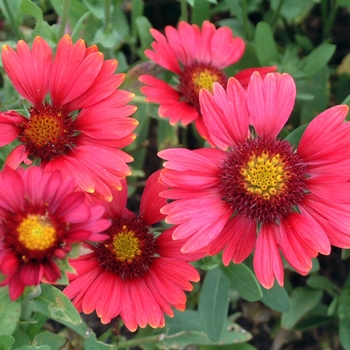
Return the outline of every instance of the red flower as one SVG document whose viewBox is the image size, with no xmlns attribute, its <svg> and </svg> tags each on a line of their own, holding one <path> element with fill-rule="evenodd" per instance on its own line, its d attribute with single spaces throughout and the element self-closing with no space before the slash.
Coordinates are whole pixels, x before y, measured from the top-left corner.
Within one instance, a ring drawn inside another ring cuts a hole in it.
<svg viewBox="0 0 350 350">
<path fill-rule="evenodd" d="M 186 255 L 180 252 L 181 242 L 173 242 L 171 236 L 174 229 L 169 229 L 158 235 L 151 226 L 165 218 L 159 210 L 166 203 L 165 199 L 158 196 L 158 192 L 166 188 L 158 182 L 159 172 L 155 172 L 147 181 L 140 205 L 140 215 L 136 215 L 125 208 L 127 197 L 127 186 L 120 192 L 115 193 L 112 202 L 106 203 L 108 216 L 112 223 L 111 227 L 105 232 L 110 238 L 96 247 L 90 246 L 91 252 L 71 261 L 71 263 L 78 275 L 71 275 L 71 282 L 64 291 L 73 301 L 79 312 L 90 313 L 95 309 L 103 324 L 109 322 L 119 314 L 130 331 L 136 330 L 137 326 L 144 327 L 148 324 L 154 327 L 164 327 L 164 313 L 173 316 L 172 306 L 181 310 L 185 309 L 186 297 L 184 291 L 193 290 L 190 281 L 199 281 L 198 272 L 186 261 L 202 257 L 197 254 Z"/>
<path fill-rule="evenodd" d="M 301 274 L 307 274 L 312 264 L 311 258 L 316 257 L 318 253 L 330 254 L 330 244 L 344 248 L 350 248 L 350 231 L 348 223 L 350 219 L 350 169 L 349 165 L 350 154 L 349 123 L 343 123 L 349 108 L 344 105 L 333 107 L 320 114 L 309 124 L 296 150 L 286 141 L 275 138 L 288 119 L 294 104 L 296 91 L 293 79 L 287 74 L 279 75 L 269 74 L 263 80 L 257 72 L 252 75 L 251 81 L 246 92 L 236 79 L 230 77 L 226 92 L 219 84 L 215 84 L 213 94 L 203 89 L 200 98 L 204 121 L 218 149 L 200 149 L 193 151 L 185 149 L 170 149 L 159 152 L 160 157 L 166 159 L 160 179 L 171 188 L 160 194 L 175 200 L 164 207 L 161 212 L 167 214 L 166 222 L 177 225 L 172 238 L 186 241 L 181 251 L 190 252 L 205 247 L 211 256 L 223 250 L 222 258 L 224 265 L 243 262 L 254 249 L 254 268 L 259 281 L 267 288 L 273 286 L 275 276 L 281 286 L 284 274 L 280 251 L 292 267 Z M 249 133 L 249 124 L 254 127 L 254 132 Z"/>
<path fill-rule="evenodd" d="M 104 60 L 103 55 L 96 46 L 86 47 L 84 41 L 80 40 L 73 45 L 70 36 L 66 35 L 59 41 L 55 58 L 52 61 L 52 51 L 48 44 L 40 37 L 35 38 L 31 51 L 24 41 L 18 41 L 16 52 L 5 44 L 2 50 L 2 59 L 4 68 L 13 84 L 21 96 L 28 100 L 31 105 L 25 116 L 13 111 L 0 113 L 1 147 L 15 140 L 21 143 L 8 156 L 6 164 L 16 169 L 22 161 L 29 164 L 34 160 L 40 161 L 40 166 L 51 171 L 59 169 L 64 177 L 71 176 L 75 178 L 80 188 L 90 193 L 95 192 L 106 199 L 111 200 L 110 186 L 120 189 L 120 179 L 130 174 L 130 168 L 125 164 L 133 159 L 119 149 L 133 142 L 134 137 L 132 133 L 138 122 L 129 117 L 135 110 L 135 106 L 125 105 L 132 99 L 133 94 L 117 89 L 124 79 L 124 74 L 114 74 L 117 64 L 116 60 Z"/>
<path fill-rule="evenodd" d="M 150 75 L 143 75 L 138 79 L 147 85 L 140 89 L 147 96 L 147 101 L 160 104 L 158 113 L 162 117 L 169 117 L 171 126 L 180 121 L 184 126 L 194 121 L 197 129 L 201 136 L 211 142 L 207 129 L 203 122 L 199 106 L 199 92 L 202 87 L 212 92 L 213 83 L 217 82 L 226 88 L 227 78 L 223 69 L 237 62 L 242 58 L 245 48 L 245 42 L 239 37 L 233 37 L 232 31 L 227 26 L 216 29 L 214 25 L 208 21 L 204 21 L 201 29 L 196 25 L 191 25 L 183 21 L 178 24 L 178 30 L 171 26 L 165 27 L 165 36 L 156 30 L 151 28 L 152 34 L 156 41 L 152 43 L 153 50 L 145 50 L 146 56 L 164 68 L 178 75 L 177 89 L 161 80 Z M 275 71 L 277 67 L 252 68 L 239 72 L 236 77 L 243 84 L 247 84 L 251 74 L 257 70 L 264 74 Z"/>
<path fill-rule="evenodd" d="M 85 192 L 76 192 L 76 186 L 72 178 L 62 181 L 62 175 L 57 171 L 53 173 L 47 172 L 43 173 L 41 169 L 33 166 L 26 170 L 16 171 L 6 166 L 0 174 L 0 183 L 1 187 L 0 198 L 0 270 L 6 277 L 0 284 L 0 286 L 8 285 L 11 299 L 15 300 L 22 294 L 26 286 L 38 285 L 44 279 L 52 284 L 61 278 L 60 263 L 71 250 L 73 244 L 79 243 L 84 240 L 96 241 L 107 237 L 98 233 L 109 227 L 110 222 L 102 217 L 104 210 L 103 206 L 85 204 Z"/>
</svg>

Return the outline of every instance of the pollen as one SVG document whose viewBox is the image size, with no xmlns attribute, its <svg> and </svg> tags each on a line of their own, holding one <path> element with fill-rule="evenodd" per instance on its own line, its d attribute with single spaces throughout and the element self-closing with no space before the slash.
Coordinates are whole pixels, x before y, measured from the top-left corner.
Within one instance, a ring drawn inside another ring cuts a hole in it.
<svg viewBox="0 0 350 350">
<path fill-rule="evenodd" d="M 74 140 L 78 133 L 74 129 L 74 122 L 71 117 L 63 110 L 55 108 L 47 104 L 37 109 L 33 107 L 29 110 L 30 114 L 29 118 L 21 125 L 22 131 L 18 138 L 21 143 L 23 143 L 29 156 L 35 159 L 39 159 L 44 162 L 67 153 L 74 148 Z"/>
<path fill-rule="evenodd" d="M 25 218 L 20 223 L 17 228 L 18 237 L 18 241 L 27 249 L 31 251 L 43 251 L 47 250 L 51 248 L 55 245 L 56 241 L 56 231 L 49 219 L 43 216 L 39 215 L 34 215 L 30 214 Z"/>
<path fill-rule="evenodd" d="M 297 206 L 302 200 L 307 190 L 307 179 L 306 166 L 304 161 L 287 141 L 272 139 L 263 136 L 249 139 L 229 151 L 219 171 L 220 187 L 223 200 L 229 204 L 235 214 L 240 214 L 255 221 L 259 224 L 276 223 L 293 211 L 297 211 Z"/>
<path fill-rule="evenodd" d="M 117 259 L 122 262 L 127 261 L 125 262 L 131 263 L 136 256 L 141 256 L 142 252 L 139 245 L 139 239 L 135 235 L 134 231 L 128 231 L 126 226 L 124 226 L 123 231 L 118 234 L 114 236 L 112 246 Z"/>
<path fill-rule="evenodd" d="M 53 118 L 51 115 L 43 114 L 35 114 L 30 120 L 27 127 L 24 132 L 24 135 L 28 137 L 37 147 L 42 147 L 48 144 L 55 144 L 59 139 L 61 132 L 61 126 L 57 118 Z"/>
<path fill-rule="evenodd" d="M 210 64 L 199 63 L 195 63 L 192 65 L 184 68 L 183 72 L 180 76 L 180 81 L 179 90 L 182 96 L 183 101 L 192 104 L 199 112 L 199 93 L 202 88 L 204 88 L 212 92 L 214 83 L 217 82 L 221 84 L 225 89 L 227 82 L 227 78 L 223 71 L 215 67 Z"/>
<path fill-rule="evenodd" d="M 253 154 L 249 159 L 246 165 L 242 167 L 240 172 L 243 178 L 245 188 L 249 194 L 259 196 L 265 200 L 270 200 L 272 196 L 278 196 L 284 191 L 286 182 L 288 179 L 289 171 L 285 169 L 286 167 L 279 153 L 271 157 L 268 152 L 265 151 L 258 155 Z"/>
</svg>

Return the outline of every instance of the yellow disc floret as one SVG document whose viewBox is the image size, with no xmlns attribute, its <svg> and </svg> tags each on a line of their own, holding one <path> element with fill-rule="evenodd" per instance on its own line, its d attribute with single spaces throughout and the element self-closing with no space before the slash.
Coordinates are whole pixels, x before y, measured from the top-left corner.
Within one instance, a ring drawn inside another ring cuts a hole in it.
<svg viewBox="0 0 350 350">
<path fill-rule="evenodd" d="M 46 217 L 41 215 L 35 215 L 29 214 L 26 218 L 22 220 L 22 221 L 17 228 L 18 236 L 18 241 L 23 244 L 23 246 L 29 250 L 36 251 L 43 251 L 53 247 L 56 241 L 56 231 L 50 220 Z"/>
<path fill-rule="evenodd" d="M 135 233 L 131 230 L 129 231 L 126 226 L 123 226 L 123 230 L 114 236 L 112 244 L 113 244 L 113 249 L 117 259 L 122 262 L 126 261 L 127 262 L 131 263 L 135 257 L 142 254 L 142 250 L 140 249 L 139 240 L 135 235 Z"/>
<path fill-rule="evenodd" d="M 253 154 L 248 161 L 245 167 L 241 167 L 241 174 L 243 177 L 246 190 L 250 194 L 259 196 L 268 201 L 272 197 L 280 194 L 284 190 L 286 179 L 287 181 L 289 172 L 285 169 L 285 165 L 281 158 L 280 154 L 276 154 L 272 156 L 267 152 L 263 151 L 260 155 Z"/>
<path fill-rule="evenodd" d="M 197 89 L 197 94 L 203 88 L 207 89 L 208 91 L 212 92 L 213 88 L 213 84 L 220 81 L 221 77 L 216 73 L 215 73 L 208 69 L 204 69 L 203 71 L 199 70 L 194 72 L 192 77 L 194 84 L 195 85 Z"/>
<path fill-rule="evenodd" d="M 34 144 L 38 147 L 42 147 L 48 144 L 55 144 L 59 139 L 62 133 L 62 126 L 58 119 L 47 114 L 36 114 L 31 117 L 27 127 L 24 131 L 25 136 Z"/>
</svg>

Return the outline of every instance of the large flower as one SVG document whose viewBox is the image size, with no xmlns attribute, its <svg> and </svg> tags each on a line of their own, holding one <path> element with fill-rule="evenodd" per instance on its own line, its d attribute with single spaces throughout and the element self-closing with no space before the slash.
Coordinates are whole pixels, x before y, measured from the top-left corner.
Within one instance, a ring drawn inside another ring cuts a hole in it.
<svg viewBox="0 0 350 350">
<path fill-rule="evenodd" d="M 23 161 L 28 164 L 35 160 L 44 168 L 51 171 L 58 169 L 66 176 L 73 176 L 82 190 L 89 192 L 94 192 L 108 200 L 112 199 L 110 187 L 120 188 L 120 179 L 130 174 L 130 168 L 125 164 L 133 159 L 119 149 L 133 142 L 134 137 L 132 133 L 138 122 L 129 117 L 135 110 L 135 106 L 125 105 L 132 99 L 133 94 L 117 89 L 124 79 L 124 74 L 115 74 L 117 60 L 104 60 L 103 54 L 99 52 L 96 46 L 86 47 L 84 41 L 80 39 L 74 46 L 69 35 L 66 35 L 59 41 L 55 58 L 52 61 L 52 51 L 48 44 L 40 37 L 35 38 L 31 51 L 24 41 L 18 41 L 16 52 L 6 44 L 2 50 L 2 59 L 5 70 L 17 91 L 31 104 L 25 115 L 12 111 L 0 114 L 0 147 L 16 140 L 21 143 L 11 152 L 6 161 L 9 166 L 16 168 Z"/>
<path fill-rule="evenodd" d="M 115 194 L 112 202 L 106 203 L 108 216 L 112 223 L 111 227 L 105 232 L 110 238 L 96 246 L 90 246 L 91 252 L 71 261 L 71 265 L 75 268 L 77 275 L 71 275 L 71 282 L 64 291 L 73 301 L 79 312 L 90 313 L 95 309 L 103 324 L 109 322 L 119 314 L 130 331 L 136 330 L 137 326 L 144 327 L 149 324 L 153 327 L 164 327 L 164 313 L 173 316 L 172 306 L 183 311 L 185 307 L 186 297 L 184 291 L 193 290 L 190 281 L 199 281 L 198 272 L 186 261 L 199 258 L 194 255 L 187 255 L 180 252 L 181 242 L 173 242 L 171 236 L 174 229 L 169 229 L 158 235 L 153 232 L 151 226 L 165 218 L 160 212 L 160 208 L 166 203 L 165 199 L 158 196 L 158 192 L 166 188 L 158 182 L 159 172 L 155 172 L 147 181 L 141 200 L 139 215 L 132 213 L 125 207 L 127 198 L 127 185 L 122 191 Z"/>
<path fill-rule="evenodd" d="M 230 28 L 226 27 L 215 28 L 214 24 L 207 21 L 203 22 L 201 29 L 196 25 L 181 21 L 177 30 L 171 26 L 165 27 L 165 36 L 156 30 L 151 28 L 151 33 L 156 41 L 152 43 L 154 51 L 147 49 L 145 55 L 162 67 L 178 75 L 178 83 L 176 88 L 159 79 L 149 75 L 142 75 L 138 79 L 147 85 L 140 89 L 147 96 L 147 101 L 159 104 L 159 116 L 170 118 L 170 124 L 173 125 L 180 121 L 184 126 L 194 121 L 197 129 L 201 136 L 211 142 L 207 129 L 203 123 L 199 107 L 199 91 L 203 88 L 212 91 L 213 82 L 217 82 L 226 88 L 227 80 L 224 69 L 240 60 L 245 50 L 245 42 L 239 37 L 234 37 Z M 246 84 L 254 70 L 259 70 L 265 74 L 276 70 L 275 66 L 243 70 L 235 76 L 242 84 Z"/>
<path fill-rule="evenodd" d="M 51 283 L 56 282 L 61 276 L 60 263 L 72 249 L 72 245 L 85 240 L 93 241 L 107 239 L 105 235 L 99 233 L 110 226 L 110 221 L 100 217 L 104 214 L 104 206 L 86 204 L 85 199 L 86 194 L 81 191 L 76 191 L 77 187 L 73 179 L 63 180 L 59 170 L 53 173 L 43 172 L 40 168 L 33 166 L 26 170 L 20 169 L 16 171 L 6 166 L 0 174 L 0 271 L 5 277 L 0 286 L 9 285 L 9 294 L 12 300 L 17 299 L 23 292 L 26 286 L 38 285 L 42 279 Z"/>
<path fill-rule="evenodd" d="M 224 265 L 243 262 L 255 248 L 253 264 L 256 274 L 262 285 L 268 288 L 272 286 L 276 277 L 279 284 L 283 284 L 284 272 L 279 249 L 294 269 L 303 275 L 308 273 L 312 265 L 311 259 L 319 254 L 330 254 L 330 244 L 344 248 L 350 248 L 350 137 L 350 123 L 343 123 L 349 109 L 346 105 L 335 106 L 318 115 L 307 127 L 296 149 L 285 140 L 280 140 L 276 138 L 289 117 L 294 105 L 296 91 L 293 79 L 287 74 L 276 76 L 269 74 L 263 79 L 257 72 L 252 75 L 251 81 L 246 92 L 236 79 L 230 77 L 226 92 L 219 84 L 215 84 L 213 95 L 207 91 L 202 91 L 200 97 L 203 116 L 211 137 L 219 148 L 213 149 L 200 149 L 192 151 L 185 149 L 170 149 L 159 152 L 160 157 L 167 160 L 160 179 L 171 188 L 161 194 L 175 200 L 161 210 L 167 215 L 166 222 L 177 225 L 172 238 L 186 240 L 181 251 L 187 252 L 206 247 L 209 254 L 213 255 L 223 250 L 222 258 Z M 249 123 L 255 128 L 249 134 Z"/>
</svg>

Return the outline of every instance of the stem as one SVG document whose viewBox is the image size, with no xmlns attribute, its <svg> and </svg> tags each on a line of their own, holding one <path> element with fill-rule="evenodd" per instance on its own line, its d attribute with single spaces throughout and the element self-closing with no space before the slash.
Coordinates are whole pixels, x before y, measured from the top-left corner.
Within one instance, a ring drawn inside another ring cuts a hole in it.
<svg viewBox="0 0 350 350">
<path fill-rule="evenodd" d="M 104 0 L 104 6 L 105 24 L 105 30 L 109 32 L 111 20 L 110 5 L 110 0 Z"/>
<path fill-rule="evenodd" d="M 180 20 L 182 20 L 188 22 L 188 15 L 187 0 L 180 0 L 181 9 L 181 13 Z"/>
<path fill-rule="evenodd" d="M 32 287 L 31 286 L 31 291 L 27 293 L 22 302 L 22 306 L 21 319 L 25 321 L 29 320 L 32 312 L 32 308 L 30 306 L 30 302 L 41 294 L 41 288 L 40 283 L 39 285 Z"/>
<path fill-rule="evenodd" d="M 246 38 L 249 42 L 251 40 L 249 28 L 248 10 L 248 5 L 247 0 L 243 0 L 241 6 L 242 6 L 243 24 L 244 30 Z"/>
<path fill-rule="evenodd" d="M 276 10 L 273 14 L 270 22 L 271 28 L 272 26 L 273 30 L 278 20 L 281 10 L 282 6 L 283 6 L 284 0 L 279 0 L 279 2 Z"/>
<path fill-rule="evenodd" d="M 328 7 L 326 1 L 322 1 L 322 11 L 323 29 L 324 27 L 323 35 L 323 39 L 325 40 L 329 38 L 331 34 L 331 30 L 333 26 L 335 19 L 338 7 L 337 4 L 337 0 L 331 1 L 333 0 L 331 0 L 329 8 Z M 327 12 L 329 12 L 329 16 L 327 16 Z"/>
<path fill-rule="evenodd" d="M 59 30 L 58 34 L 58 38 L 60 38 L 64 35 L 66 26 L 68 20 L 68 16 L 70 7 L 70 4 L 71 0 L 63 0 L 63 8 L 62 13 Z"/>
<path fill-rule="evenodd" d="M 18 40 L 22 38 L 21 32 L 20 32 L 16 23 L 12 12 L 7 0 L 3 0 L 4 6 L 6 11 L 8 15 L 8 18 L 11 24 L 12 28 L 15 33 L 16 36 Z"/>
</svg>

